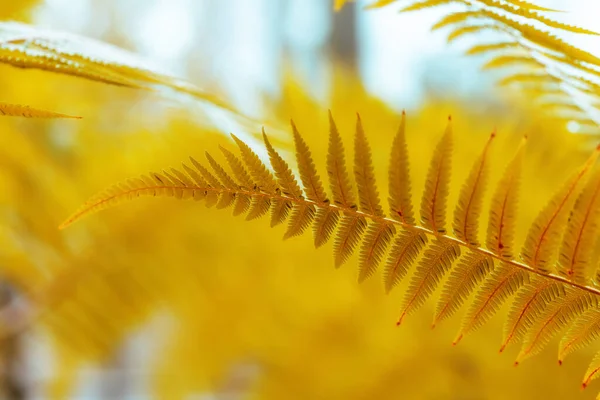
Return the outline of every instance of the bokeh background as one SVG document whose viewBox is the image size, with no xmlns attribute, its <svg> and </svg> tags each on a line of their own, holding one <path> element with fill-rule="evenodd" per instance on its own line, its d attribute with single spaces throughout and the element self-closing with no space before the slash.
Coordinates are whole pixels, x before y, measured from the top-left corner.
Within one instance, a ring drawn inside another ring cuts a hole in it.
<svg viewBox="0 0 600 400">
<path fill-rule="evenodd" d="M 583 392 L 577 389 L 593 350 L 578 352 L 558 368 L 554 341 L 544 353 L 516 368 L 512 366 L 517 346 L 498 356 L 504 311 L 457 347 L 450 346 L 461 320 L 458 316 L 431 330 L 431 302 L 399 328 L 394 327 L 405 283 L 386 296 L 379 274 L 358 286 L 355 259 L 339 270 L 334 270 L 330 244 L 314 251 L 310 235 L 282 242 L 283 228 L 270 229 L 266 220 L 245 222 L 226 211 L 171 199 L 145 199 L 92 217 L 62 232 L 56 226 L 92 193 L 127 177 L 178 164 L 189 156 L 203 158 L 205 149 L 217 156 L 219 143 L 234 149 L 223 127 L 238 126 L 206 117 L 200 104 L 39 71 L 22 70 L 0 65 L 1 100 L 84 116 L 82 121 L 42 121 L 2 118 L 0 122 L 0 232 L 1 324 L 20 329 L 2 338 L 0 388 L 6 398 L 99 399 L 113 398 L 206 399 L 594 399 L 597 384 Z M 289 156 L 292 148 L 286 121 L 293 117 L 322 168 L 326 151 L 327 109 L 333 110 L 349 151 L 355 112 L 360 112 L 371 140 L 382 200 L 386 198 L 388 151 L 402 108 L 407 110 L 415 204 L 421 189 L 433 145 L 443 130 L 448 113 L 454 116 L 456 136 L 454 179 L 461 181 L 493 128 L 500 134 L 493 158 L 495 182 L 525 132 L 530 135 L 517 239 L 522 242 L 526 229 L 549 196 L 595 146 L 594 138 L 576 133 L 576 125 L 538 113 L 516 94 L 498 91 L 494 74 L 480 71 L 478 59 L 464 57 L 463 50 L 475 37 L 448 47 L 443 33 L 428 32 L 444 9 L 403 15 L 394 7 L 368 12 L 351 3 L 336 14 L 328 0 L 80 0 L 0 1 L 0 17 L 97 38 L 141 54 L 154 68 L 190 81 L 221 96 L 251 118 L 273 127 L 279 148 Z M 593 29 L 598 8 L 587 1 L 538 0 L 540 5 L 567 10 L 559 19 Z M 565 39 L 594 53 L 600 48 L 598 39 L 565 35 Z M 459 185 L 455 185 L 448 204 L 455 204 Z M 249 139 L 258 127 L 249 128 Z"/>
</svg>

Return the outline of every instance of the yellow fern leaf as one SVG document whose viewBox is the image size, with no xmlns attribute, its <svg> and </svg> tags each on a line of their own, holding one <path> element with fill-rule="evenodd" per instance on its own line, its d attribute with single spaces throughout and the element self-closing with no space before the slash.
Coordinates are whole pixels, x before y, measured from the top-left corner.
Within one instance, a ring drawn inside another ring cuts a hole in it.
<svg viewBox="0 0 600 400">
<path fill-rule="evenodd" d="M 549 303 L 558 298 L 566 294 L 564 286 L 560 283 L 552 281 L 546 278 L 539 278 L 539 277 L 518 291 L 511 305 L 504 327 L 504 335 L 502 344 L 500 348 L 501 353 L 511 343 L 520 341 Z"/>
<path fill-rule="evenodd" d="M 530 2 L 522 0 L 506 0 L 506 2 L 519 7 L 523 9 L 533 10 L 545 12 L 561 12 L 561 11 L 544 7 L 539 6 Z"/>
<path fill-rule="evenodd" d="M 427 236 L 423 233 L 411 230 L 406 230 L 401 232 L 396 237 L 386 263 L 384 275 L 384 282 L 385 288 L 388 293 L 402 280 L 416 260 L 428 241 Z"/>
<path fill-rule="evenodd" d="M 498 184 L 491 201 L 487 234 L 486 241 L 486 246 L 491 252 L 500 256 L 505 259 L 513 259 L 514 236 L 519 190 L 519 186 L 526 139 L 524 136 L 514 157 L 507 167 L 501 179 Z"/>
<path fill-rule="evenodd" d="M 366 9 L 371 9 L 380 8 L 391 4 L 397 1 L 398 0 L 377 0 L 372 3 L 368 4 L 365 8 Z"/>
<path fill-rule="evenodd" d="M 371 150 L 364 131 L 360 117 L 357 114 L 354 152 L 355 150 L 354 169 L 355 179 L 357 186 L 359 200 L 360 210 L 371 215 L 383 217 L 384 213 L 379 201 L 379 194 L 377 190 L 374 172 L 371 157 Z"/>
<path fill-rule="evenodd" d="M 292 208 L 292 204 L 288 201 L 282 198 L 274 198 L 271 202 L 270 216 L 271 218 L 270 226 L 274 227 L 282 223 L 288 218 L 289 212 Z"/>
<path fill-rule="evenodd" d="M 471 18 L 477 18 L 483 16 L 478 10 L 467 10 L 469 11 L 457 12 L 448 14 L 443 17 L 437 22 L 432 26 L 431 30 L 434 31 L 446 27 L 450 25 L 454 25 L 468 20 Z"/>
<path fill-rule="evenodd" d="M 385 254 L 387 248 L 394 237 L 396 231 L 393 225 L 385 222 L 375 222 L 368 225 L 360 252 L 359 259 L 359 282 L 361 282 L 372 275 L 376 270 L 382 259 Z"/>
<path fill-rule="evenodd" d="M 259 187 L 260 189 L 270 193 L 275 193 L 276 183 L 271 173 L 249 146 L 234 135 L 230 134 L 238 146 L 241 153 L 242 159 L 248 168 L 252 177 Z"/>
<path fill-rule="evenodd" d="M 551 339 L 563 329 L 571 323 L 571 321 L 591 307 L 597 305 L 597 302 L 591 294 L 578 288 L 569 288 L 566 296 L 559 298 L 552 302 L 527 332 L 526 336 L 523 341 L 523 346 L 516 359 L 515 364 L 517 365 L 526 359 L 539 353 L 547 346 Z"/>
<path fill-rule="evenodd" d="M 202 165 L 197 161 L 194 158 L 190 157 L 190 160 L 193 166 L 199 171 L 201 175 L 208 183 L 212 188 L 217 189 L 216 193 L 218 197 L 218 200 L 215 206 L 219 209 L 227 208 L 234 202 L 235 198 L 233 192 L 224 190 L 218 190 L 225 188 L 217 178 L 213 175 Z M 173 182 L 173 187 L 177 187 L 177 182 Z M 183 187 L 176 189 L 182 191 Z"/>
<path fill-rule="evenodd" d="M 225 187 L 231 189 L 238 189 L 239 186 L 236 183 L 229 175 L 221 165 L 207 152 L 204 153 L 211 167 L 215 172 L 220 183 Z M 178 177 L 181 179 L 185 179 L 185 175 Z"/>
<path fill-rule="evenodd" d="M 240 187 L 218 162 L 207 152 L 204 153 L 211 167 L 215 172 L 218 178 L 223 185 L 225 187 L 234 191 L 240 188 Z M 243 214 L 249 209 L 251 202 L 251 197 L 241 193 L 237 193 L 234 197 L 234 204 L 233 215 L 236 216 Z M 181 180 L 185 180 L 186 176 L 178 171 L 174 170 L 177 176 Z"/>
<path fill-rule="evenodd" d="M 295 204 L 292 209 L 289 221 L 288 227 L 284 235 L 284 239 L 286 239 L 297 236 L 301 235 L 312 223 L 314 219 L 315 215 L 315 210 L 313 206 L 308 204 Z"/>
<path fill-rule="evenodd" d="M 47 30 L 17 22 L 0 22 L 0 62 L 21 68 L 34 68 L 119 86 L 149 89 L 165 89 L 194 97 L 230 111 L 234 111 L 230 106 L 216 97 L 203 91 L 189 83 L 166 75 L 148 66 L 146 62 L 134 54 L 112 45 L 69 33 Z"/>
<path fill-rule="evenodd" d="M 270 159 L 271 165 L 275 173 L 281 191 L 284 195 L 293 197 L 294 198 L 301 198 L 302 194 L 301 190 L 297 182 L 288 165 L 273 147 L 269 141 L 268 138 L 263 129 L 263 139 Z"/>
<path fill-rule="evenodd" d="M 596 172 L 582 191 L 578 199 L 568 220 L 558 260 L 558 273 L 569 278 L 573 281 L 583 284 L 588 284 L 593 276 L 592 266 L 592 253 L 598 229 L 598 224 L 600 216 L 600 172 Z"/>
<path fill-rule="evenodd" d="M 474 45 L 467 50 L 466 53 L 468 55 L 477 55 L 491 52 L 500 50 L 515 49 L 521 49 L 520 45 L 516 42 L 512 41 L 506 42 L 500 42 L 488 44 L 480 44 Z"/>
<path fill-rule="evenodd" d="M 485 190 L 489 173 L 489 162 L 488 155 L 491 144 L 496 135 L 494 131 L 491 135 L 482 153 L 475 162 L 471 170 L 467 179 L 461 189 L 457 206 L 455 209 L 453 229 L 457 238 L 474 246 L 479 246 L 478 231 L 480 214 Z"/>
<path fill-rule="evenodd" d="M 58 118 L 77 119 L 81 119 L 81 117 L 58 113 L 53 112 L 34 108 L 27 106 L 5 103 L 0 103 L 0 115 L 5 116 L 16 116 L 28 118 Z"/>
<path fill-rule="evenodd" d="M 497 312 L 501 305 L 523 285 L 527 282 L 528 278 L 527 273 L 521 269 L 506 263 L 500 263 L 485 280 L 483 284 L 476 294 L 474 301 L 470 304 L 469 308 L 463 320 L 461 329 L 453 343 L 455 345 L 466 335 L 481 327 L 487 320 Z"/>
<path fill-rule="evenodd" d="M 534 58 L 528 55 L 498 55 L 493 58 L 485 63 L 482 68 L 484 70 L 494 69 L 496 68 L 513 67 L 516 65 L 528 68 L 534 73 L 536 69 L 543 70 L 545 71 L 545 65 L 538 61 Z"/>
<path fill-rule="evenodd" d="M 565 357 L 577 350 L 582 348 L 590 344 L 600 336 L 600 310 L 596 308 L 590 308 L 577 319 L 562 339 L 559 346 L 558 360 L 559 364 L 563 363 Z"/>
<path fill-rule="evenodd" d="M 597 352 L 589 366 L 584 376 L 582 384 L 582 388 L 585 389 L 589 385 L 591 381 L 597 379 L 600 375 L 600 352 Z"/>
<path fill-rule="evenodd" d="M 540 213 L 536 218 L 530 229 L 521 253 L 522 259 L 529 265 L 540 271 L 549 272 L 549 268 L 547 265 L 551 262 L 560 238 L 560 234 L 567 221 L 572 204 L 574 203 L 577 190 L 587 173 L 593 165 L 598 157 L 600 149 L 596 149 L 580 170 L 571 178 L 566 183 L 560 191 L 555 194 L 548 204 Z"/>
<path fill-rule="evenodd" d="M 348 208 L 353 208 L 355 207 L 352 189 L 347 172 L 346 167 L 343 143 L 337 128 L 331 112 L 329 112 L 330 133 L 329 138 L 329 146 L 327 158 L 327 169 L 331 190 L 333 197 L 334 204 Z"/>
<path fill-rule="evenodd" d="M 558 22 L 545 17 L 534 11 L 531 8 L 523 7 L 516 8 L 510 5 L 497 0 L 476 0 L 479 2 L 487 6 L 494 7 L 502 10 L 511 14 L 537 21 L 538 21 L 550 27 L 563 30 L 568 32 L 593 35 L 599 35 L 596 32 L 582 28 Z"/>
<path fill-rule="evenodd" d="M 367 225 L 365 218 L 352 214 L 344 214 L 341 218 L 336 236 L 334 242 L 334 247 L 335 267 L 338 268 L 352 255 L 356 247 L 360 241 L 363 233 Z"/>
<path fill-rule="evenodd" d="M 327 243 L 335 229 L 339 220 L 339 214 L 336 210 L 329 208 L 318 208 L 315 217 L 315 224 L 313 225 L 314 243 L 317 248 Z"/>
<path fill-rule="evenodd" d="M 468 25 L 459 26 L 455 28 L 448 34 L 447 39 L 447 43 L 450 43 L 463 36 L 468 34 L 475 33 L 479 33 L 483 31 L 489 30 L 494 31 L 503 31 L 500 27 L 495 24 L 491 23 L 486 24 Z"/>
<path fill-rule="evenodd" d="M 452 133 L 451 120 L 449 119 L 447 128 L 440 141 L 436 147 L 434 153 L 428 172 L 421 204 L 421 219 L 423 226 L 431 230 L 440 234 L 445 234 L 446 204 L 449 188 L 451 165 L 452 143 Z"/>
<path fill-rule="evenodd" d="M 411 191 L 411 187 L 409 169 L 408 152 L 406 143 L 405 132 L 406 117 L 403 111 L 401 123 L 392 145 L 389 170 L 389 199 L 388 197 L 391 218 L 409 225 L 414 225 L 414 221 Z"/>
<path fill-rule="evenodd" d="M 453 315 L 459 309 L 470 294 L 476 287 L 487 275 L 493 268 L 494 264 L 492 258 L 482 254 L 473 252 L 470 252 L 460 259 L 456 267 L 452 269 L 449 278 L 445 283 L 438 301 L 432 324 L 433 327 L 439 322 Z"/>
<path fill-rule="evenodd" d="M 312 158 L 311 151 L 297 129 L 293 121 L 291 121 L 292 129 L 296 151 L 296 157 L 300 176 L 306 196 L 309 200 L 320 203 L 328 202 L 327 196 L 318 175 Z"/>
<path fill-rule="evenodd" d="M 454 243 L 445 239 L 437 238 L 425 251 L 422 259 L 418 265 L 407 290 L 400 318 L 398 320 L 397 325 L 400 325 L 405 317 L 423 305 L 436 288 L 439 283 L 447 271 L 451 268 L 452 264 L 460 255 L 460 247 Z"/>
<path fill-rule="evenodd" d="M 269 199 L 262 196 L 256 195 L 247 196 L 243 195 L 238 195 L 236 201 L 236 205 L 233 212 L 234 215 L 239 215 L 249 210 L 246 219 L 249 220 L 259 218 L 268 212 L 271 205 Z M 256 185 L 240 160 L 233 153 L 221 146 L 219 146 L 222 153 L 223 153 L 228 164 L 241 189 L 252 190 L 256 190 Z"/>
<path fill-rule="evenodd" d="M 238 182 L 241 187 L 248 189 L 253 189 L 255 185 L 247 171 L 244 167 L 242 163 L 232 152 L 221 146 L 219 147 L 225 158 L 230 168 Z"/>
</svg>

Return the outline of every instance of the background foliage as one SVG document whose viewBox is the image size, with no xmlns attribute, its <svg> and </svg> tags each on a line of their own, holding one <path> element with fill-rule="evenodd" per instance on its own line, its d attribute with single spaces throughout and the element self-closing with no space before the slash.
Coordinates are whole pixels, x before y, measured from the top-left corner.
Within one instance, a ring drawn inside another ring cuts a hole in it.
<svg viewBox="0 0 600 400">
<path fill-rule="evenodd" d="M 268 399 L 395 398 L 463 399 L 544 398 L 592 398 L 594 391 L 578 392 L 576 388 L 593 352 L 578 352 L 559 368 L 551 349 L 515 369 L 512 364 L 517 348 L 498 356 L 502 320 L 498 317 L 458 346 L 450 346 L 461 320 L 453 318 L 430 331 L 431 310 L 421 310 L 399 329 L 395 327 L 404 286 L 385 296 L 379 274 L 359 287 L 353 261 L 339 270 L 334 270 L 330 244 L 314 252 L 310 235 L 280 243 L 284 228 L 270 229 L 262 220 L 243 223 L 226 211 L 216 211 L 197 204 L 164 199 L 141 199 L 136 206 L 111 210 L 63 232 L 55 227 L 89 195 L 114 182 L 165 165 L 176 165 L 190 155 L 201 158 L 205 150 L 218 155 L 218 144 L 233 148 L 230 142 L 195 103 L 170 101 L 156 93 L 115 87 L 61 75 L 0 65 L 2 100 L 85 117 L 81 120 L 48 120 L 0 119 L 3 144 L 0 148 L 0 260 L 2 279 L 2 389 L 7 397 L 42 395 L 49 398 L 106 398 L 137 394 L 159 398 L 182 398 L 196 394 L 220 397 Z M 500 92 L 495 96 L 463 98 L 428 94 L 424 103 L 408 109 L 407 129 L 416 202 L 436 140 L 442 133 L 448 113 L 455 120 L 456 150 L 452 175 L 462 181 L 493 128 L 498 130 L 498 144 L 492 160 L 492 180 L 496 181 L 524 132 L 530 134 L 517 239 L 520 243 L 539 208 L 596 144 L 589 136 L 567 134 L 563 115 L 547 115 Z M 263 93 L 264 119 L 279 148 L 291 150 L 288 120 L 292 116 L 321 164 L 326 156 L 327 108 L 331 109 L 348 144 L 353 133 L 355 111 L 360 111 L 372 148 L 375 167 L 382 194 L 388 160 L 388 148 L 399 121 L 399 114 L 366 90 L 353 68 L 335 59 L 328 64 L 332 77 L 324 101 L 316 99 L 306 81 L 287 68 L 278 95 Z M 34 1 L 2 8 L 1 18 L 30 19 Z M 238 126 L 248 137 L 259 132 L 259 126 L 246 120 Z M 452 187 L 450 203 L 455 204 L 459 187 Z"/>
</svg>

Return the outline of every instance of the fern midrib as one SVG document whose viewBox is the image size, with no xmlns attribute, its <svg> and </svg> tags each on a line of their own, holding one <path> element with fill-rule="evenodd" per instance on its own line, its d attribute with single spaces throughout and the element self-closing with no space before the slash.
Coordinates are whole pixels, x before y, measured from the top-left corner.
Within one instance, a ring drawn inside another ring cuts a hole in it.
<svg viewBox="0 0 600 400">
<path fill-rule="evenodd" d="M 297 198 L 271 193 L 235 189 L 210 187 L 177 185 L 154 185 L 141 187 L 121 192 L 105 197 L 98 201 L 90 203 L 82 210 L 75 214 L 61 226 L 63 228 L 92 210 L 116 199 L 135 193 L 150 190 L 161 190 L 165 189 L 178 190 L 186 190 L 221 193 L 227 192 L 234 195 L 241 194 L 248 196 L 258 196 L 269 199 L 279 199 L 300 205 L 312 205 L 318 208 L 332 208 L 348 215 L 365 218 L 385 224 L 393 224 L 412 231 L 419 231 L 432 236 L 449 241 L 470 250 L 497 260 L 501 262 L 521 269 L 544 278 L 551 279 L 596 295 L 600 297 L 600 289 L 573 282 L 562 276 L 551 274 L 547 274 L 537 270 L 530 266 L 514 260 L 506 260 L 502 256 L 480 247 L 471 246 L 464 241 L 449 235 L 439 233 L 433 230 L 422 226 L 410 224 L 390 218 L 363 212 L 351 207 L 345 207 L 334 204 L 321 203 L 303 198 Z"/>
</svg>

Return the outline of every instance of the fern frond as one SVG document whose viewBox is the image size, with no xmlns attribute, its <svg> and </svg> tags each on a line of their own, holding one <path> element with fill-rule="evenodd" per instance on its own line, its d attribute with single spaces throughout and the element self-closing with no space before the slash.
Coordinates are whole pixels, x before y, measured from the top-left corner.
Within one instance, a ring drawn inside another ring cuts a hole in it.
<svg viewBox="0 0 600 400">
<path fill-rule="evenodd" d="M 234 111 L 229 105 L 210 94 L 203 91 L 189 83 L 166 75 L 148 66 L 146 62 L 139 57 L 120 48 L 98 41 L 69 33 L 47 30 L 17 22 L 0 22 L 0 62 L 16 67 L 38 69 L 113 85 L 147 90 L 166 89 L 181 94 L 189 95 L 199 100 L 204 101 L 230 111 Z"/>
<path fill-rule="evenodd" d="M 589 366 L 585 374 L 582 384 L 582 387 L 585 389 L 589 385 L 591 381 L 597 379 L 600 375 L 600 352 L 597 352 Z"/>
<path fill-rule="evenodd" d="M 405 112 L 403 112 L 400 126 L 392 144 L 389 172 L 389 197 L 390 217 L 409 225 L 414 225 L 415 221 L 413 211 L 411 192 L 411 184 L 409 170 L 408 150 L 405 135 L 406 117 Z"/>
<path fill-rule="evenodd" d="M 409 269 L 415 262 L 422 250 L 428 242 L 427 236 L 421 232 L 411 230 L 407 230 L 400 233 L 396 238 L 388 257 L 384 273 L 384 282 L 386 291 L 389 292 L 407 275 Z"/>
<path fill-rule="evenodd" d="M 396 234 L 396 229 L 392 224 L 385 222 L 375 222 L 368 225 L 360 252 L 359 259 L 359 283 L 372 275 L 376 270 L 385 255 L 387 248 Z"/>
<path fill-rule="evenodd" d="M 270 201 L 267 197 L 253 195 L 251 196 L 240 194 L 236 197 L 236 203 L 233 214 L 238 215 L 245 213 L 249 209 L 246 219 L 251 220 L 260 217 L 268 212 L 270 208 Z M 252 179 L 242 163 L 233 153 L 221 146 L 219 146 L 239 186 L 239 188 L 249 190 L 255 190 L 257 186 Z"/>
<path fill-rule="evenodd" d="M 479 220 L 487 180 L 489 172 L 489 162 L 488 157 L 491 144 L 496 135 L 494 131 L 491 135 L 482 153 L 476 161 L 467 179 L 461 189 L 457 206 L 455 210 L 453 227 L 455 236 L 459 239 L 474 246 L 479 246 L 478 233 Z"/>
<path fill-rule="evenodd" d="M 591 307 L 598 304 L 594 297 L 589 293 L 577 288 L 567 288 L 568 292 L 566 296 L 562 298 L 554 300 L 546 309 L 527 332 L 526 336 L 523 341 L 523 345 L 516 359 L 515 364 L 519 364 L 526 359 L 539 353 L 547 346 L 551 339 L 572 322 L 571 321 Z"/>
<path fill-rule="evenodd" d="M 594 271 L 591 270 L 592 256 L 592 252 L 595 241 L 600 215 L 600 172 L 596 172 L 582 191 L 574 206 L 573 211 L 568 220 L 558 260 L 558 273 L 569 278 L 574 281 L 584 284 L 590 283 Z"/>
<path fill-rule="evenodd" d="M 232 134 L 231 135 L 240 150 L 242 159 L 249 170 L 252 177 L 261 190 L 263 190 L 269 193 L 275 193 L 276 183 L 272 174 L 248 145 Z"/>
<path fill-rule="evenodd" d="M 432 26 L 431 31 L 435 31 L 451 25 L 453 25 L 464 22 L 472 18 L 479 18 L 483 15 L 479 11 L 475 10 L 468 10 L 470 11 L 457 12 L 448 14 L 443 17 L 437 22 Z"/>
<path fill-rule="evenodd" d="M 546 67 L 541 63 L 535 59 L 527 55 L 498 55 L 493 58 L 485 63 L 482 67 L 483 70 L 487 70 L 499 68 L 503 68 L 515 65 L 522 66 L 531 69 L 533 73 L 536 70 L 542 70 Z"/>
<path fill-rule="evenodd" d="M 511 41 L 505 42 L 499 42 L 488 44 L 482 44 L 474 45 L 466 51 L 466 55 L 476 55 L 488 53 L 500 50 L 515 49 L 520 49 L 519 44 Z"/>
<path fill-rule="evenodd" d="M 444 286 L 436 307 L 433 322 L 433 326 L 444 319 L 451 317 L 461 306 L 478 284 L 483 281 L 488 274 L 492 271 L 494 266 L 493 259 L 485 255 L 471 251 L 462 258 L 461 258 L 456 267 L 452 270 L 450 275 Z"/>
<path fill-rule="evenodd" d="M 311 151 L 297 129 L 295 124 L 291 121 L 293 135 L 296 151 L 296 158 L 298 165 L 299 174 L 302 182 L 305 195 L 311 201 L 319 203 L 327 203 L 328 201 L 327 195 L 323 187 L 312 158 Z"/>
<path fill-rule="evenodd" d="M 78 119 L 82 118 L 79 116 L 74 116 L 33 108 L 29 106 L 5 103 L 0 103 L 0 115 L 5 116 L 16 116 L 28 118 L 57 118 Z"/>
<path fill-rule="evenodd" d="M 397 322 L 397 326 L 401 324 L 405 317 L 413 312 L 423 305 L 436 288 L 445 274 L 451 268 L 452 264 L 460 255 L 460 248 L 457 244 L 441 238 L 436 238 L 436 240 L 426 249 L 422 259 L 419 263 L 413 276 L 406 294 L 401 314 Z"/>
<path fill-rule="evenodd" d="M 513 16 L 517 16 L 526 18 L 540 22 L 549 27 L 563 30 L 567 32 L 592 35 L 599 35 L 596 32 L 586 29 L 571 25 L 561 23 L 547 18 L 530 8 L 522 7 L 514 7 L 513 5 L 507 4 L 502 1 L 494 0 L 476 0 L 481 4 L 510 13 Z"/>
<path fill-rule="evenodd" d="M 354 172 L 359 198 L 360 210 L 370 215 L 383 216 L 384 214 L 379 201 L 379 195 L 377 190 L 371 156 L 371 150 L 365 134 L 363 128 L 360 116 L 357 116 L 354 151 L 355 155 L 354 164 Z"/>
<path fill-rule="evenodd" d="M 518 7 L 522 8 L 522 9 L 539 11 L 546 12 L 560 12 L 559 10 L 547 8 L 545 7 L 539 6 L 530 2 L 522 0 L 505 0 L 506 2 Z"/>
<path fill-rule="evenodd" d="M 566 223 L 579 186 L 597 159 L 600 150 L 596 149 L 580 170 L 571 178 L 566 183 L 560 191 L 555 194 L 548 204 L 540 213 L 536 218 L 529 231 L 521 253 L 521 257 L 526 263 L 543 272 L 550 272 L 550 268 L 546 266 L 552 261 L 552 256 L 558 244 L 562 230 Z"/>
<path fill-rule="evenodd" d="M 314 239 L 314 243 L 317 248 L 328 242 L 338 223 L 339 219 L 339 215 L 338 211 L 332 208 L 318 208 L 315 217 L 315 223 L 313 227 Z"/>
<path fill-rule="evenodd" d="M 490 208 L 489 219 L 486 242 L 486 247 L 493 253 L 498 255 L 504 259 L 513 259 L 514 235 L 519 191 L 520 179 L 526 139 L 524 136 L 514 157 L 507 167 L 499 183 L 493 196 Z"/>
<path fill-rule="evenodd" d="M 273 147 L 269 141 L 268 138 L 263 129 L 262 133 L 265 146 L 267 150 L 271 164 L 275 173 L 279 187 L 281 188 L 281 192 L 285 195 L 294 198 L 302 198 L 301 190 L 297 182 L 288 165 L 275 149 Z"/>
<path fill-rule="evenodd" d="M 465 35 L 482 32 L 488 30 L 502 32 L 502 29 L 494 23 L 484 23 L 486 24 L 466 25 L 460 25 L 452 30 L 447 36 L 447 43 L 450 43 L 461 37 Z"/>
<path fill-rule="evenodd" d="M 509 343 L 520 341 L 525 334 L 545 308 L 549 303 L 565 294 L 565 287 L 560 283 L 543 278 L 539 278 L 533 280 L 518 291 L 513 301 L 504 326 L 504 336 L 500 351 L 501 353 Z"/>
<path fill-rule="evenodd" d="M 375 182 L 370 149 L 359 118 L 355 135 L 354 180 L 357 184 L 360 207 L 355 206 L 351 182 L 346 169 L 343 142 L 331 117 L 327 168 L 333 200 L 330 204 L 318 177 L 309 147 L 292 124 L 301 187 L 286 161 L 275 150 L 265 135 L 265 144 L 272 168 L 267 167 L 245 142 L 232 135 L 240 151 L 240 158 L 222 147 L 230 172 L 216 158 L 206 155 L 211 171 L 191 157 L 191 165 L 133 178 L 113 186 L 93 197 L 61 225 L 61 229 L 93 212 L 142 196 L 159 196 L 206 201 L 206 206 L 231 207 L 235 214 L 247 213 L 247 218 L 261 216 L 270 211 L 272 225 L 289 221 L 283 238 L 301 235 L 312 225 L 316 245 L 323 244 L 333 235 L 335 266 L 339 267 L 359 248 L 359 280 L 363 280 L 375 273 L 379 264 L 384 262 L 384 286 L 389 291 L 414 268 L 403 302 L 398 324 L 425 303 L 447 274 L 434 314 L 434 325 L 455 313 L 477 288 L 454 343 L 480 327 L 497 312 L 503 303 L 516 293 L 506 320 L 502 348 L 513 343 L 523 342 L 517 363 L 541 351 L 553 336 L 578 318 L 562 341 L 560 359 L 590 342 L 600 334 L 599 290 L 595 283 L 582 282 L 539 268 L 540 263 L 518 262 L 513 255 L 516 212 L 525 144 L 525 138 L 506 168 L 491 199 L 486 249 L 478 247 L 477 230 L 492 136 L 462 186 L 453 224 L 457 235 L 445 234 L 446 202 L 450 180 L 452 133 L 450 123 L 435 149 L 428 171 L 421 209 L 424 222 L 419 226 L 412 215 L 408 161 L 404 118 L 394 139 L 390 157 L 390 218 L 384 216 Z M 582 222 L 589 209 L 595 209 L 595 192 L 600 184 L 600 172 L 594 175 L 576 202 L 574 198 L 598 155 L 596 150 L 584 165 L 554 197 L 530 230 L 534 245 L 541 248 L 539 260 L 553 261 L 551 252 L 558 242 L 554 237 L 568 227 L 564 239 L 570 243 L 577 243 L 578 232 L 587 231 Z M 600 218 L 590 211 L 589 220 Z M 585 239 L 582 251 L 590 248 Z"/>
<path fill-rule="evenodd" d="M 335 265 L 338 269 L 352 255 L 356 247 L 360 242 L 363 233 L 367 226 L 367 222 L 365 218 L 355 214 L 349 213 L 345 213 L 341 218 L 338 231 L 334 241 L 334 249 Z"/>
<path fill-rule="evenodd" d="M 344 148 L 341 137 L 339 133 L 331 112 L 329 112 L 330 133 L 329 138 L 329 146 L 327 158 L 327 171 L 334 203 L 342 207 L 349 208 L 355 208 L 354 198 L 346 167 Z"/>
<path fill-rule="evenodd" d="M 421 221 L 424 227 L 440 234 L 445 234 L 446 230 L 445 226 L 446 216 L 446 202 L 449 190 L 450 175 L 451 167 L 452 141 L 452 133 L 451 120 L 449 119 L 447 127 L 440 141 L 434 150 L 434 154 L 428 171 L 421 203 Z"/>
<path fill-rule="evenodd" d="M 496 56 L 484 65 L 484 69 L 514 67 L 506 78 L 500 80 L 501 87 L 511 83 L 537 81 L 547 82 L 552 81 L 558 85 L 560 91 L 578 107 L 579 115 L 559 114 L 563 119 L 582 121 L 587 119 L 593 121 L 592 129 L 597 130 L 600 123 L 596 114 L 590 110 L 600 97 L 600 92 L 592 90 L 587 91 L 578 84 L 578 77 L 585 79 L 589 76 L 596 80 L 600 75 L 600 59 L 594 54 L 568 44 L 546 29 L 586 35 L 599 35 L 595 31 L 563 23 L 547 17 L 539 12 L 557 11 L 523 0 L 417 0 L 405 5 L 400 11 L 407 12 L 453 4 L 463 6 L 463 10 L 446 14 L 432 26 L 433 30 L 449 27 L 447 38 L 448 43 L 466 35 L 478 34 L 483 31 L 493 31 L 507 40 L 497 43 L 489 43 L 478 44 L 468 51 L 467 54 L 484 54 L 509 49 L 519 51 L 515 54 L 504 54 Z M 394 0 L 384 1 L 384 5 L 396 3 Z M 539 97 L 543 96 L 545 90 L 539 90 Z"/>
<path fill-rule="evenodd" d="M 492 316 L 496 313 L 502 304 L 522 286 L 529 281 L 529 276 L 525 271 L 507 263 L 500 263 L 485 280 L 470 306 L 463 320 L 461 328 L 453 344 L 457 344 L 465 335 L 474 331 L 483 325 Z"/>
<path fill-rule="evenodd" d="M 590 344 L 600 336 L 600 310 L 596 308 L 590 308 L 577 319 L 562 339 L 559 346 L 558 360 L 559 364 L 563 363 L 565 357 L 577 350 Z"/>
</svg>

